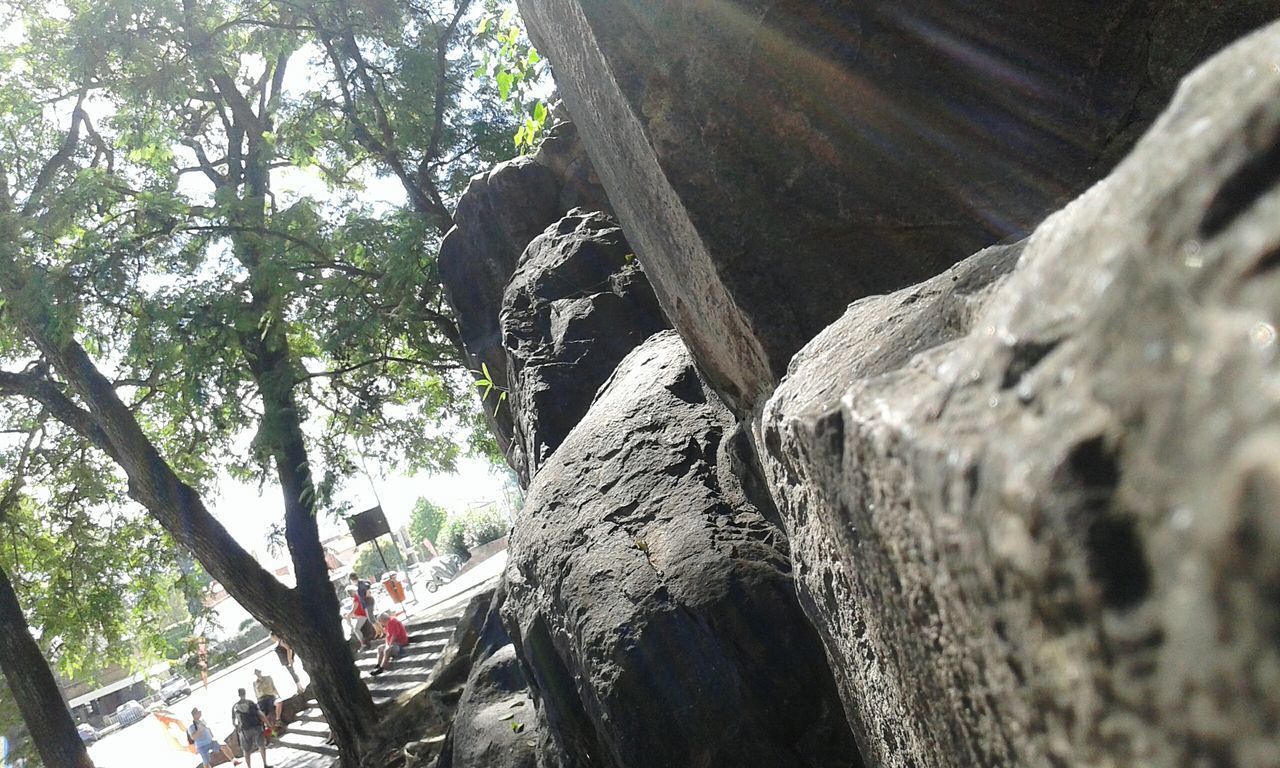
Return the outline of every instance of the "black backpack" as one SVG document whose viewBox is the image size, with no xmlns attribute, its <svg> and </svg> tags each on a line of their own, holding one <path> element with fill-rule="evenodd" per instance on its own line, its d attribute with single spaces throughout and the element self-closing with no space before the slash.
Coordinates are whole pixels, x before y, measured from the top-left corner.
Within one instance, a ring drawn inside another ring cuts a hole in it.
<svg viewBox="0 0 1280 768">
<path fill-rule="evenodd" d="M 238 702 L 233 708 L 233 723 L 238 729 L 248 731 L 262 728 L 263 724 L 260 711 L 255 703 L 248 700 Z"/>
</svg>

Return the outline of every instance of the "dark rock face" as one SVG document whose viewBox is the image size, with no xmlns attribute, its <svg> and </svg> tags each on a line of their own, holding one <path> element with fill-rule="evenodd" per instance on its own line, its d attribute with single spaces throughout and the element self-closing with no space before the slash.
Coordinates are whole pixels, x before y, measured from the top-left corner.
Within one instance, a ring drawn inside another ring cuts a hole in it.
<svg viewBox="0 0 1280 768">
<path fill-rule="evenodd" d="M 758 442 L 794 551 L 803 602 L 821 632 L 868 763 L 887 766 L 1063 765 L 1266 766 L 1280 765 L 1280 600 L 1280 345 L 1280 257 L 1280 25 L 1274 25 L 1218 55 L 1188 79 L 1170 108 L 1108 179 L 1047 221 L 1020 247 L 983 252 L 924 285 L 858 303 L 803 350 L 764 411 Z"/>
<path fill-rule="evenodd" d="M 508 643 L 478 663 L 459 703 L 455 720 L 436 768 L 533 768 L 536 764 L 535 749 L 537 742 L 533 725 L 537 716 L 514 647 Z"/>
<path fill-rule="evenodd" d="M 538 726 L 538 716 L 510 637 L 502 623 L 500 612 L 506 598 L 506 587 L 504 583 L 473 597 L 431 677 L 430 687 L 440 706 L 452 706 L 452 724 L 433 768 L 499 768 L 534 767 L 538 741 L 547 737 Z M 543 759 L 541 766 L 559 765 Z"/>
<path fill-rule="evenodd" d="M 650 336 L 668 327 L 650 286 L 616 222 L 604 213 L 575 210 L 530 243 L 505 292 L 501 324 L 511 386 L 510 399 L 515 434 L 509 459 L 525 485 L 586 412 L 597 391 L 624 356 Z"/>
<path fill-rule="evenodd" d="M 609 210 L 608 203 L 572 125 L 563 122 L 552 129 L 537 155 L 511 160 L 473 178 L 459 201 L 454 217 L 455 225 L 442 243 L 439 258 L 440 275 L 473 371 L 487 366 L 494 381 L 504 388 L 508 377 L 498 321 L 504 291 L 527 245 L 571 208 L 582 206 L 594 210 Z M 485 407 L 500 447 L 505 451 L 511 439 L 511 415 L 506 407 L 495 408 L 492 399 Z"/>
<path fill-rule="evenodd" d="M 1042 216 L 1104 173 L 1155 114 L 1182 73 L 1215 49 L 1280 14 L 1278 0 L 1137 2 L 1091 3 L 1050 0 L 990 0 L 964 4 L 897 0 L 518 0 L 535 41 L 555 66 L 558 86 L 668 316 L 712 382 L 740 415 L 770 392 L 794 353 L 859 297 L 887 292 L 932 276 L 979 248 L 1032 228 Z"/>
<path fill-rule="evenodd" d="M 507 576 L 509 596 L 503 610 L 560 757 L 566 765 L 638 768 L 680 766 L 861 766 L 817 637 L 797 604 L 785 539 L 757 505 L 769 505 L 733 473 L 752 464 L 733 454 L 744 448 L 731 415 L 699 377 L 684 346 L 673 332 L 655 334 L 620 364 L 585 416 L 537 473 L 511 539 Z"/>
</svg>

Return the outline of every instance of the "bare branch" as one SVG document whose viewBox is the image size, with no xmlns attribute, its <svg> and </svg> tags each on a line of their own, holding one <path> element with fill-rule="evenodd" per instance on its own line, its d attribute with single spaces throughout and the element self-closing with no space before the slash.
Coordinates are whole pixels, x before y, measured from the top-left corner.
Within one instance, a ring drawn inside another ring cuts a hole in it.
<svg viewBox="0 0 1280 768">
<path fill-rule="evenodd" d="M 391 363 L 398 363 L 433 370 L 446 371 L 463 369 L 461 365 L 440 363 L 391 355 L 385 355 L 345 366 L 334 370 L 312 372 L 308 371 L 294 382 L 297 383 L 318 378 L 335 378 L 367 367 Z"/>
<path fill-rule="evenodd" d="M 79 142 L 80 128 L 86 116 L 82 106 L 88 90 L 82 88 L 72 111 L 71 124 L 62 144 L 56 153 L 47 161 L 38 174 L 27 201 L 20 213 L 24 216 L 31 216 L 38 209 L 40 200 L 45 190 L 55 177 L 73 158 L 75 149 Z"/>
<path fill-rule="evenodd" d="M 444 112 L 443 105 L 447 95 L 448 79 L 447 81 L 448 63 L 447 56 L 450 44 L 462 19 L 469 8 L 473 0 L 460 0 L 454 15 L 437 43 L 436 56 L 436 86 L 434 98 L 434 121 L 427 151 L 423 159 L 424 163 L 436 158 L 442 141 L 444 124 Z M 419 174 L 424 170 L 420 164 Z"/>
</svg>

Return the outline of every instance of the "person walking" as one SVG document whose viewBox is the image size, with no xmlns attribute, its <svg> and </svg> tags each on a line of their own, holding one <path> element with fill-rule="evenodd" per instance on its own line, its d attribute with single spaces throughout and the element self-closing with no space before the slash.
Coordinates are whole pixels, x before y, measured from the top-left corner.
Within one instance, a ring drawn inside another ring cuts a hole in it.
<svg viewBox="0 0 1280 768">
<path fill-rule="evenodd" d="M 359 644 L 359 650 L 362 651 L 366 650 L 368 646 L 364 636 L 364 626 L 369 620 L 368 615 L 356 589 L 350 589 L 349 593 L 352 599 L 352 608 L 351 612 L 347 614 L 347 618 L 352 620 L 354 628 L 355 636 Z"/>
<path fill-rule="evenodd" d="M 239 765 L 241 761 L 236 759 L 228 746 L 220 743 L 216 740 L 210 728 L 203 721 L 201 712 L 197 707 L 191 710 L 192 723 L 187 729 L 188 742 L 194 745 L 201 758 L 204 768 L 212 768 L 211 757 L 214 752 L 221 751 L 227 760 L 235 765 Z"/>
<path fill-rule="evenodd" d="M 255 750 L 259 751 L 263 768 L 271 768 L 267 763 L 263 717 L 258 705 L 247 698 L 245 689 L 241 688 L 238 691 L 239 700 L 232 707 L 232 721 L 238 733 L 247 768 L 252 768 L 251 754 Z"/>
<path fill-rule="evenodd" d="M 365 612 L 368 617 L 374 617 L 374 605 L 375 601 L 371 591 L 371 583 L 365 579 L 361 579 L 354 571 L 349 575 L 349 579 L 357 592 L 357 596 L 364 608 Z"/>
<path fill-rule="evenodd" d="M 270 637 L 275 643 L 275 653 L 281 664 L 288 672 L 293 680 L 297 689 L 301 691 L 301 685 L 299 677 L 294 668 L 295 655 L 293 650 L 278 634 L 273 632 Z"/>
<path fill-rule="evenodd" d="M 379 650 L 378 663 L 370 674 L 374 676 L 380 675 L 388 669 L 393 659 L 401 656 L 409 642 L 408 633 L 403 623 L 388 612 L 384 612 L 378 616 L 377 624 L 384 631 L 386 638 L 384 646 Z"/>
<path fill-rule="evenodd" d="M 283 702 L 280 698 L 272 678 L 268 675 L 264 675 L 260 669 L 254 669 L 255 679 L 253 685 L 258 707 L 273 729 L 279 722 L 282 711 Z"/>
</svg>

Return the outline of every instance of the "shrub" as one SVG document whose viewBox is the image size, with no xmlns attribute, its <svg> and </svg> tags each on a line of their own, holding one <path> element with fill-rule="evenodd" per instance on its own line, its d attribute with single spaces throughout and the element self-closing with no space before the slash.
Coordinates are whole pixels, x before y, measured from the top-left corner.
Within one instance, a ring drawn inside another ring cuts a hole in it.
<svg viewBox="0 0 1280 768">
<path fill-rule="evenodd" d="M 440 539 L 438 546 L 447 552 L 465 558 L 469 556 L 469 552 L 466 542 L 466 534 L 464 522 L 461 516 L 448 518 L 439 535 Z"/>
<path fill-rule="evenodd" d="M 466 542 L 468 549 L 473 549 L 482 545 L 498 539 L 506 535 L 509 529 L 509 523 L 505 516 L 493 506 L 469 512 L 466 517 Z"/>
<path fill-rule="evenodd" d="M 509 529 L 509 521 L 496 507 L 490 506 L 479 509 L 474 509 L 462 514 L 450 516 L 440 532 L 440 545 L 445 551 L 465 558 L 469 556 L 471 550 L 506 535 Z"/>
</svg>

